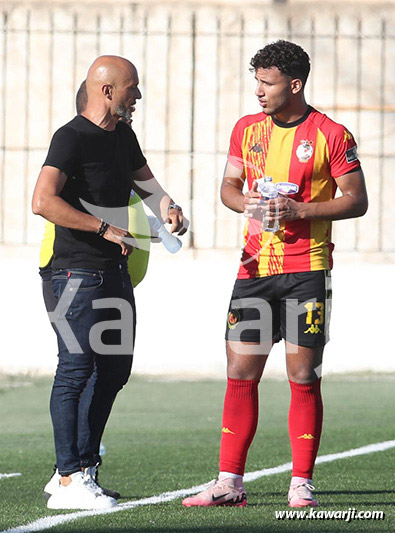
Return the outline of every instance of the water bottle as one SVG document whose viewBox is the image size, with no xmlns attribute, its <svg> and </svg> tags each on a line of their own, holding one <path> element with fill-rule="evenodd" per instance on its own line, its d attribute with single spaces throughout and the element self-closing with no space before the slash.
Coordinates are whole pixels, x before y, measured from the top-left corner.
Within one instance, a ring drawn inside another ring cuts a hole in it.
<svg viewBox="0 0 395 533">
<path fill-rule="evenodd" d="M 150 226 L 151 230 L 155 231 L 161 239 L 162 243 L 169 252 L 173 254 L 177 252 L 181 249 L 182 245 L 181 240 L 169 232 L 167 230 L 158 218 L 149 215 L 148 219 Z"/>
<path fill-rule="evenodd" d="M 276 185 L 272 181 L 272 177 L 265 177 L 257 180 L 258 188 L 258 192 L 260 192 L 263 200 L 270 200 L 278 198 L 278 190 Z M 267 221 L 267 213 L 264 213 L 263 220 L 263 231 L 268 232 L 274 233 L 278 231 L 280 227 L 278 216 L 275 217 L 277 218 L 273 221 Z M 276 209 L 276 215 L 279 213 Z"/>
</svg>

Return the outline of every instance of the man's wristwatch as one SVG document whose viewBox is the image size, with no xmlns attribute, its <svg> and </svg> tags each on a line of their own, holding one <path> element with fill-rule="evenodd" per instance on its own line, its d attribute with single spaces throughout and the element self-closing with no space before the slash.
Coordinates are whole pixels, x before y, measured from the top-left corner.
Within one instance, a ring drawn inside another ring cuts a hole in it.
<svg viewBox="0 0 395 533">
<path fill-rule="evenodd" d="M 169 207 L 168 208 L 168 214 L 171 209 L 175 209 L 179 211 L 182 211 L 182 207 L 174 203 L 170 203 Z"/>
</svg>

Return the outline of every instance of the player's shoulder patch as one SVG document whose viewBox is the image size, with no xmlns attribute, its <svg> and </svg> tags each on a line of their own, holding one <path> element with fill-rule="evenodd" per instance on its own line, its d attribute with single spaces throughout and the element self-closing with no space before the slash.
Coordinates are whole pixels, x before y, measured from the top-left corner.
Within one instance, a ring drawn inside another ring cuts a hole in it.
<svg viewBox="0 0 395 533">
<path fill-rule="evenodd" d="M 358 160 L 357 146 L 354 146 L 346 150 L 346 160 L 348 164 L 350 164 Z"/>
</svg>

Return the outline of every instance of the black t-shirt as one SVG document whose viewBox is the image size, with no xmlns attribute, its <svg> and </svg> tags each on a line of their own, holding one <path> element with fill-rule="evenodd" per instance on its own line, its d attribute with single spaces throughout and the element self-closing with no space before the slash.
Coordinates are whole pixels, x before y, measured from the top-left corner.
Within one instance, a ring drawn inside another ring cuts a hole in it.
<svg viewBox="0 0 395 533">
<path fill-rule="evenodd" d="M 112 131 L 104 130 L 84 117 L 79 115 L 58 130 L 54 135 L 44 165 L 56 167 L 67 175 L 67 180 L 59 196 L 75 208 L 83 212 L 88 212 L 113 224 L 126 229 L 128 225 L 127 210 L 132 184 L 131 172 L 143 167 L 146 163 L 135 134 L 129 126 L 120 121 Z M 56 225 L 55 234 L 53 268 L 91 268 L 100 269 L 122 258 L 120 245 L 112 243 L 93 233 L 71 229 Z M 81 200 L 95 207 L 84 206 Z M 124 208 L 115 210 L 99 208 Z"/>
</svg>

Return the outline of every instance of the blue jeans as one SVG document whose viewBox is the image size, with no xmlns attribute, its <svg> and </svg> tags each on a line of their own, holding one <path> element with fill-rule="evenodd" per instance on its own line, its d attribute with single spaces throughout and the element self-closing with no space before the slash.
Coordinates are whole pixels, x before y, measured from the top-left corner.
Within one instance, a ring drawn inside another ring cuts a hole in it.
<svg viewBox="0 0 395 533">
<path fill-rule="evenodd" d="M 80 398 L 78 417 L 78 447 L 81 467 L 84 467 L 101 464 L 101 458 L 99 454 L 99 449 L 100 443 L 92 450 L 89 423 L 89 408 L 93 395 L 94 387 L 97 377 L 97 370 L 95 364 L 95 368 Z M 43 268 L 40 267 L 39 272 L 42 279 L 42 287 L 43 297 L 47 313 L 54 312 L 58 302 L 54 295 L 52 288 L 52 278 L 53 272 L 52 267 L 49 265 Z M 56 328 L 52 322 L 51 324 L 56 334 Z M 57 464 L 54 466 L 57 468 Z"/>
<path fill-rule="evenodd" d="M 55 323 L 58 342 L 59 358 L 50 401 L 50 408 L 54 432 L 57 465 L 61 475 L 67 475 L 79 471 L 82 466 L 89 466 L 96 463 L 101 438 L 114 401 L 117 394 L 128 381 L 132 364 L 136 319 L 134 297 L 126 261 L 122 261 L 105 270 L 83 269 L 73 269 L 55 270 L 52 276 L 51 287 L 58 306 L 55 312 L 56 322 L 62 315 L 71 329 L 71 334 L 65 334 L 65 330 L 60 321 Z M 131 319 L 127 324 L 129 341 L 126 345 L 122 338 L 126 329 L 114 329 L 121 317 L 124 304 L 129 310 L 126 316 Z M 98 301 L 106 298 L 119 299 L 109 303 L 107 307 L 97 306 Z M 103 326 L 98 334 L 97 324 L 114 320 L 113 325 Z M 65 305 L 63 301 L 69 292 L 73 295 Z M 111 347 L 108 354 L 102 349 L 102 345 Z"/>
</svg>

